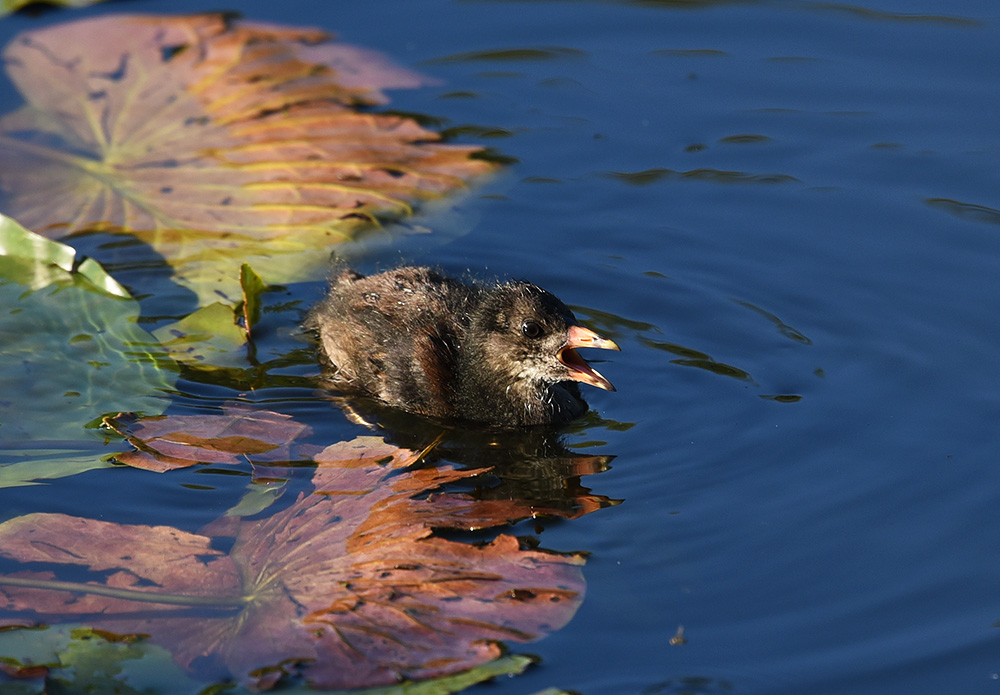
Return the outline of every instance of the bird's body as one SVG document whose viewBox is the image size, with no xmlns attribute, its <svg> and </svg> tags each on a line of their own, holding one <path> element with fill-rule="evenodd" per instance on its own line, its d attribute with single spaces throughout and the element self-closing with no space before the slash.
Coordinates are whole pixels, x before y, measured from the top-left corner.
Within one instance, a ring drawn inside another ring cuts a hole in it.
<svg viewBox="0 0 1000 695">
<path fill-rule="evenodd" d="M 580 381 L 613 391 L 613 386 L 576 354 L 576 347 L 619 348 L 578 323 L 570 310 L 553 295 L 528 282 L 509 282 L 493 286 L 462 283 L 427 267 L 403 267 L 366 277 L 350 270 L 343 271 L 332 283 L 328 296 L 313 309 L 307 323 L 319 335 L 320 351 L 339 387 L 365 393 L 388 405 L 432 418 L 469 421 L 504 427 L 568 422 L 587 410 L 575 382 Z"/>
</svg>

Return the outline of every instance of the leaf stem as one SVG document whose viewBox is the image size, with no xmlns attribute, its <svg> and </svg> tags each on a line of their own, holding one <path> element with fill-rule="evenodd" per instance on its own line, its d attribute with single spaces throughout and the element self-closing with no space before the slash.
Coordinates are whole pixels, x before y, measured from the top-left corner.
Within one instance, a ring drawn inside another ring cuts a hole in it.
<svg viewBox="0 0 1000 695">
<path fill-rule="evenodd" d="M 58 591 L 67 591 L 108 597 L 139 602 L 185 606 L 212 606 L 220 608 L 243 607 L 253 599 L 249 596 L 192 596 L 173 594 L 162 594 L 149 591 L 110 587 L 84 583 L 30 578 L 21 578 L 0 576 L 0 585 Z"/>
</svg>

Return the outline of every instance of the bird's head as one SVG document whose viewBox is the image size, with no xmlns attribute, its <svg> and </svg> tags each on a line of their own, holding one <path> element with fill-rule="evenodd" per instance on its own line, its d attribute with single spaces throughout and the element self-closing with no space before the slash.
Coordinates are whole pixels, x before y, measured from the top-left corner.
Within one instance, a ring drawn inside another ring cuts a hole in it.
<svg viewBox="0 0 1000 695">
<path fill-rule="evenodd" d="M 581 348 L 620 349 L 615 343 L 580 324 L 570 309 L 552 294 L 532 284 L 524 282 L 512 282 L 484 290 L 486 296 L 472 318 L 470 327 L 481 347 L 482 368 L 502 375 L 509 380 L 511 388 L 544 388 L 560 382 L 573 381 L 589 384 L 605 390 L 614 391 L 614 386 L 584 360 L 577 351 Z"/>
</svg>

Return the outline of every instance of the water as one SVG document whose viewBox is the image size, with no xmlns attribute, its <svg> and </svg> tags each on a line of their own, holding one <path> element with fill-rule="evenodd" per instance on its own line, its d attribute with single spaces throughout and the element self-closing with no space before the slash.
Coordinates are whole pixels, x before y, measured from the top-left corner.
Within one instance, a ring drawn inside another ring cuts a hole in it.
<svg viewBox="0 0 1000 695">
<path fill-rule="evenodd" d="M 572 623 L 539 643 L 515 649 L 539 655 L 543 663 L 521 677 L 471 689 L 471 693 L 532 693 L 553 686 L 592 695 L 638 693 L 987 693 L 1000 691 L 1000 546 L 998 444 L 1000 205 L 998 193 L 1000 17 L 992 3 L 829 3 L 379 2 L 231 3 L 250 18 L 321 26 L 442 80 L 438 86 L 392 94 L 391 109 L 435 115 L 462 140 L 490 146 L 517 162 L 446 215 L 418 221 L 438 234 L 394 238 L 370 247 L 359 265 L 367 270 L 405 260 L 481 275 L 524 276 L 551 290 L 623 347 L 599 367 L 619 392 L 587 392 L 601 421 L 564 436 L 571 449 L 616 457 L 608 471 L 582 480 L 594 493 L 625 501 L 577 519 L 519 528 L 552 549 L 589 551 L 587 597 Z M 160 477 L 121 471 L 87 473 L 48 487 L 4 491 L 2 507 L 87 514 L 100 499 L 109 518 L 139 523 L 150 511 L 192 530 L 223 509 L 246 481 L 195 470 Z M 334 440 L 360 431 L 308 390 L 272 388 L 255 395 L 295 413 Z M 88 11 L 184 11 L 200 4 L 145 1 Z M 78 15 L 67 12 L 2 20 L 4 38 L 25 27 Z M 236 387 L 200 385 L 178 407 L 225 399 Z M 288 290 L 300 306 L 278 316 L 293 319 L 322 291 L 314 282 Z M 139 502 L 110 492 L 124 477 L 149 494 Z M 288 372 L 306 377 L 316 372 L 306 361 Z M 682 624 L 687 644 L 670 644 Z"/>
</svg>

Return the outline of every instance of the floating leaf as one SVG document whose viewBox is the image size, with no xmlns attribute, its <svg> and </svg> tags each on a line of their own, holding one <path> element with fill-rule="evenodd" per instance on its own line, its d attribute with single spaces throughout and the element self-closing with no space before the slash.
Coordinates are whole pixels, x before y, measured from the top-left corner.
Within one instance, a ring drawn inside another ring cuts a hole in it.
<svg viewBox="0 0 1000 695">
<path fill-rule="evenodd" d="M 9 217 L 0 214 L 0 255 L 29 260 L 31 274 L 18 277 L 17 281 L 33 289 L 39 289 L 66 279 L 69 273 L 89 282 L 94 288 L 116 297 L 130 299 L 131 295 L 93 259 L 78 258 L 76 250 L 65 244 L 53 241 L 28 230 Z M 24 270 L 30 269 L 22 266 Z"/>
<path fill-rule="evenodd" d="M 3 53 L 9 74 L 28 104 L 0 120 L 0 188 L 9 194 L 5 206 L 35 230 L 53 238 L 93 229 L 131 233 L 152 245 L 175 268 L 178 281 L 192 288 L 205 304 L 222 296 L 237 303 L 236 268 L 244 261 L 266 269 L 268 282 L 298 281 L 326 265 L 330 246 L 352 238 L 381 219 L 410 215 L 415 204 L 456 191 L 494 166 L 473 156 L 477 149 L 441 144 L 439 136 L 406 116 L 362 112 L 358 107 L 378 102 L 378 87 L 412 80 L 411 74 L 382 66 L 374 70 L 351 62 L 368 57 L 329 43 L 322 32 L 230 20 L 221 15 L 191 16 L 105 16 L 24 33 L 10 42 Z"/>
<path fill-rule="evenodd" d="M 9 218 L 0 216 L 0 302 L 6 308 L 0 315 L 0 332 L 5 340 L 0 357 L 0 382 L 5 386 L 0 401 L 0 486 L 25 485 L 37 480 L 64 476 L 106 465 L 103 439 L 87 429 L 87 425 L 105 413 L 126 408 L 150 414 L 161 412 L 166 402 L 163 392 L 170 388 L 174 377 L 146 349 L 154 342 L 151 336 L 137 326 L 138 304 L 97 263 L 82 266 L 72 248 L 43 238 L 28 231 Z"/>
<path fill-rule="evenodd" d="M 221 415 L 176 415 L 139 418 L 133 413 L 122 413 L 102 420 L 105 426 L 123 436 L 136 447 L 136 451 L 116 454 L 115 459 L 130 466 L 160 472 L 205 463 L 235 465 L 248 462 L 261 463 L 287 462 L 295 459 L 290 446 L 299 437 L 309 432 L 309 427 L 294 421 L 290 416 L 263 410 L 256 410 L 247 405 L 233 403 L 226 405 Z"/>
<path fill-rule="evenodd" d="M 30 564 L 31 569 L 0 575 L 0 606 L 8 612 L 59 617 L 85 616 L 95 627 L 121 635 L 140 634 L 171 651 L 177 664 L 211 680 L 233 677 L 250 686 L 264 689 L 298 673 L 315 688 L 368 687 L 459 672 L 500 657 L 498 641 L 532 641 L 567 623 L 579 604 L 583 590 L 580 556 L 522 550 L 516 537 L 501 535 L 489 544 L 473 545 L 440 538 L 404 505 L 418 495 L 431 507 L 447 493 L 425 494 L 445 482 L 470 475 L 447 469 L 411 469 L 415 454 L 389 446 L 372 437 L 332 446 L 316 457 L 315 490 L 265 519 L 227 521 L 234 537 L 228 554 L 218 550 L 212 538 L 167 527 L 133 526 L 56 514 L 35 513 L 0 524 L 0 556 Z M 70 573 L 74 581 L 64 581 L 44 566 Z"/>
</svg>

